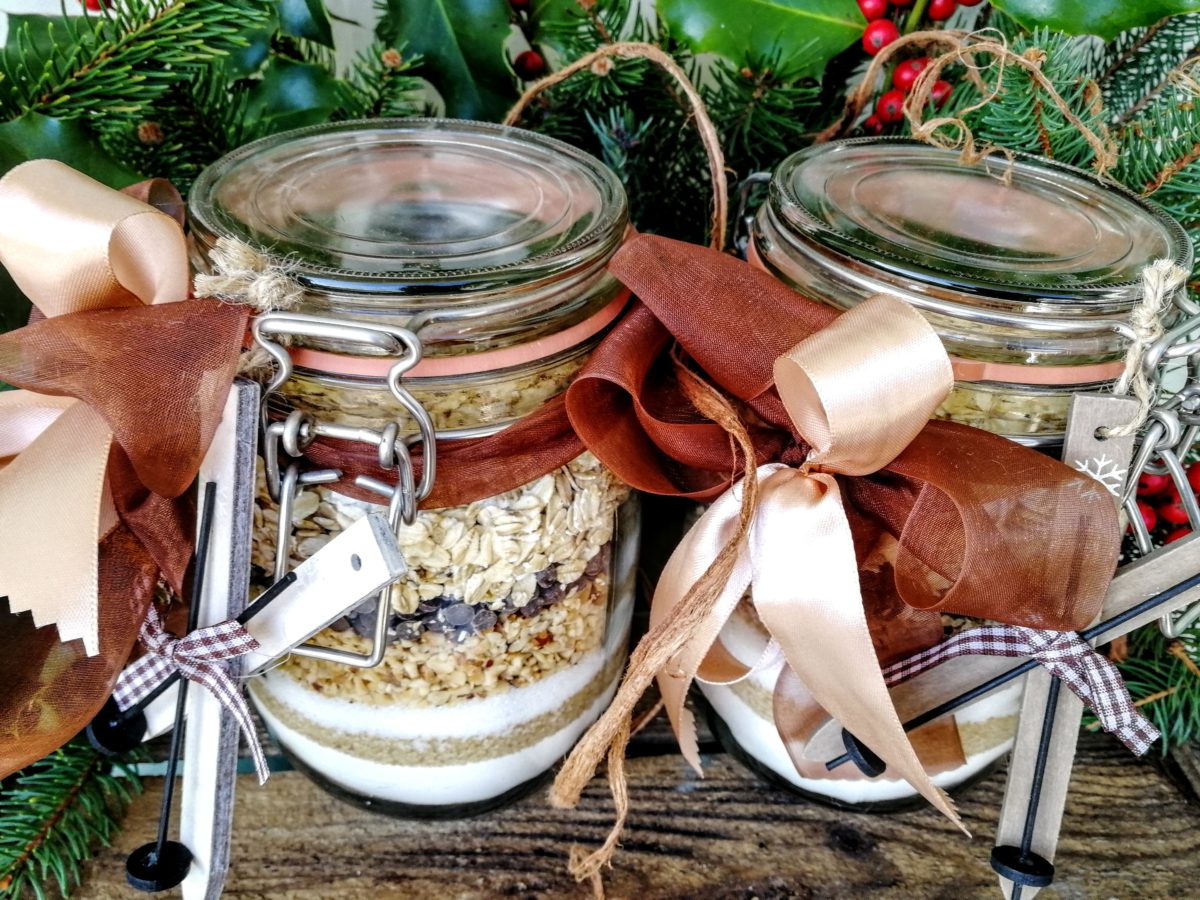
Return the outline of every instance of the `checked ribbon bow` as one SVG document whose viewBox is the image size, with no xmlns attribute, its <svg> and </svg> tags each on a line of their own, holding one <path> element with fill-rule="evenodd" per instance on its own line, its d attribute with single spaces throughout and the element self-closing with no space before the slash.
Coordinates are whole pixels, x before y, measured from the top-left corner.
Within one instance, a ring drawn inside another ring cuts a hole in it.
<svg viewBox="0 0 1200 900">
<path fill-rule="evenodd" d="M 236 718 L 251 751 L 260 784 L 266 782 L 269 772 L 264 752 L 257 738 L 248 706 L 240 689 L 228 670 L 227 661 L 258 649 L 261 644 L 238 621 L 230 620 L 198 629 L 179 639 L 166 631 L 156 608 L 152 603 L 138 638 L 148 652 L 123 671 L 114 689 L 113 699 L 121 710 L 134 706 L 175 673 L 206 688 Z"/>
<path fill-rule="evenodd" d="M 1033 658 L 1068 687 L 1094 712 L 1105 731 L 1111 733 L 1137 755 L 1144 755 L 1161 734 L 1137 708 L 1119 672 L 1113 663 L 1095 651 L 1076 632 L 1044 630 L 1018 626 L 982 626 L 961 633 L 944 642 L 883 669 L 884 678 L 889 687 L 912 678 L 952 658 L 969 655 Z"/>
</svg>

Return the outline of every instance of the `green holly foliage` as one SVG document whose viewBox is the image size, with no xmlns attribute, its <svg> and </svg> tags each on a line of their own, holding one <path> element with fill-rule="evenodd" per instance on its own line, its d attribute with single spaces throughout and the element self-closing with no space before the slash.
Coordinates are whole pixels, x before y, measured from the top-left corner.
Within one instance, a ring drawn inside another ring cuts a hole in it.
<svg viewBox="0 0 1200 900">
<path fill-rule="evenodd" d="M 1115 39 L 1122 31 L 1151 25 L 1167 17 L 1200 11 L 1200 3 L 1195 0 L 1096 0 L 992 0 L 993 5 L 1010 16 L 1027 29 L 1046 28 L 1069 35 L 1096 35 L 1108 40 Z"/>
<path fill-rule="evenodd" d="M 424 63 L 423 74 L 441 94 L 447 116 L 470 119 L 499 120 L 516 98 L 515 82 L 504 46 L 512 31 L 511 8 L 508 0 L 386 0 L 386 15 L 380 24 L 379 37 L 393 45 L 404 45 L 411 52 L 420 54 Z"/>
<path fill-rule="evenodd" d="M 742 0 L 734 11 L 726 0 L 659 0 L 657 10 L 664 23 L 696 53 L 716 53 L 740 68 L 748 58 L 773 59 L 775 76 L 784 79 L 803 76 L 820 77 L 831 59 L 861 38 L 866 22 L 855 0 Z"/>
</svg>

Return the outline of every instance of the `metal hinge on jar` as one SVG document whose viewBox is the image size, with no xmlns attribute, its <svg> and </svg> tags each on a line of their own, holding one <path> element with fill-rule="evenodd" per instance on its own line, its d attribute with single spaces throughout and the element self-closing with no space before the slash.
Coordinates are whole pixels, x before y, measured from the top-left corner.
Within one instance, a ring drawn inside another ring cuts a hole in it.
<svg viewBox="0 0 1200 900">
<path fill-rule="evenodd" d="M 256 317 L 251 327 L 254 339 L 276 362 L 276 372 L 263 390 L 261 413 L 263 457 L 268 493 L 279 505 L 278 532 L 276 536 L 275 580 L 286 574 L 291 542 L 291 519 L 295 501 L 306 487 L 337 481 L 343 473 L 333 468 L 302 472 L 298 461 L 318 437 L 361 443 L 377 447 L 379 468 L 396 473 L 397 487 L 370 476 L 357 476 L 355 484 L 387 499 L 389 525 L 398 534 L 401 526 L 415 522 L 420 502 L 431 493 L 436 472 L 436 431 L 427 410 L 403 387 L 403 376 L 421 361 L 422 343 L 412 331 L 392 325 L 356 323 L 299 313 L 273 312 Z M 267 400 L 286 383 L 294 371 L 291 358 L 280 337 L 304 337 L 338 341 L 342 345 L 383 353 L 396 358 L 385 379 L 392 395 L 417 424 L 417 432 L 401 436 L 399 423 L 390 423 L 381 430 L 322 421 L 305 412 L 295 409 L 282 421 L 270 422 Z M 384 588 L 376 600 L 376 621 L 371 652 L 362 654 L 306 643 L 292 650 L 294 654 L 359 667 L 374 667 L 382 661 L 388 645 L 388 624 L 392 610 L 391 595 L 395 585 Z M 419 482 L 415 476 L 410 448 L 420 446 L 423 465 Z M 290 460 L 285 469 L 282 464 L 285 455 Z"/>
</svg>

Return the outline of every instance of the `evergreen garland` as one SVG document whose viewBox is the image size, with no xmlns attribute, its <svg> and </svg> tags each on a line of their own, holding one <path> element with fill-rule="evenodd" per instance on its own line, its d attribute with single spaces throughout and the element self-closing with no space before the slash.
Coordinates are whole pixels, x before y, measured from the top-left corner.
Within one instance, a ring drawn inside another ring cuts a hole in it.
<svg viewBox="0 0 1200 900">
<path fill-rule="evenodd" d="M 12 119 L 33 112 L 61 119 L 85 118 L 110 124 L 133 117 L 168 91 L 172 84 L 245 44 L 244 31 L 265 25 L 269 6 L 262 0 L 232 3 L 174 0 L 157 4 L 144 0 L 112 0 L 101 14 L 48 21 L 37 33 L 28 22 L 16 38 L 16 52 L 0 56 L 0 114 Z"/>
<path fill-rule="evenodd" d="M 416 115 L 426 112 L 420 56 L 405 53 L 403 30 L 392 14 L 401 5 L 381 3 L 389 13 L 377 31 L 377 41 L 340 74 L 318 32 L 284 28 L 279 0 L 111 0 L 102 15 L 27 24 L 9 37 L 9 49 L 0 56 L 0 120 L 45 116 L 79 125 L 103 151 L 135 174 L 170 178 L 185 192 L 204 166 L 249 140 L 298 125 L 332 120 Z M 1183 223 L 1200 248 L 1200 110 L 1192 67 L 1200 52 L 1200 15 L 1179 16 L 1121 34 L 1111 43 L 1041 31 L 1026 32 L 1005 15 L 991 14 L 982 22 L 1003 34 L 1018 53 L 1042 56 L 1042 71 L 1078 116 L 1096 131 L 1106 126 L 1118 143 L 1119 157 L 1111 177 L 1160 204 Z M 694 76 L 722 139 L 731 180 L 774 167 L 835 119 L 865 60 L 856 46 L 831 61 L 820 78 L 796 77 L 769 54 L 698 61 L 661 21 L 645 15 L 638 0 L 540 0 L 513 18 L 533 46 L 553 49 L 552 61 L 566 63 L 615 40 L 655 42 Z M 639 229 L 704 243 L 710 193 L 704 156 L 687 108 L 669 78 L 645 60 L 604 60 L 542 95 L 521 124 L 578 145 L 602 158 L 625 183 Z M 121 779 L 89 748 L 75 742 L 0 784 L 0 893 L 43 895 L 52 881 L 65 893 L 78 881 L 80 859 L 110 835 L 137 779 Z M 1164 734 L 1163 747 L 1200 736 L 1200 625 L 1171 645 L 1152 627 L 1130 637 L 1130 656 L 1120 663 L 1135 697 Z M 1086 167 L 1094 151 L 1026 73 L 1010 65 L 992 102 L 965 117 L 977 140 Z M 983 96 L 960 76 L 946 112 L 965 109 Z M 317 104 L 278 108 L 293 81 Z M 0 299 L 0 325 L 16 325 L 24 312 Z M 908 19 L 915 25 L 926 3 L 918 1 Z"/>
<path fill-rule="evenodd" d="M 80 863 L 88 858 L 97 846 L 106 845 L 119 827 L 120 818 L 134 793 L 140 792 L 141 785 L 127 758 L 123 761 L 102 757 L 84 741 L 76 740 L 0 783 L 0 896 L 15 898 L 32 895 L 42 900 L 52 882 L 65 897 L 80 882 Z"/>
<path fill-rule="evenodd" d="M 1086 168 L 1093 162 L 1094 149 L 1026 70 L 1009 64 L 1004 67 L 994 66 L 985 72 L 985 82 L 989 91 L 998 90 L 997 96 L 980 109 L 967 115 L 966 121 L 978 141 Z M 1091 77 L 1092 62 L 1088 41 L 1039 29 L 1031 33 L 1019 34 L 1010 45 L 1016 54 L 1044 56 L 1041 71 L 1076 115 L 1095 132 L 1103 131 L 1105 117 L 1099 87 Z M 956 99 L 962 105 L 983 99 L 965 79 Z"/>
</svg>

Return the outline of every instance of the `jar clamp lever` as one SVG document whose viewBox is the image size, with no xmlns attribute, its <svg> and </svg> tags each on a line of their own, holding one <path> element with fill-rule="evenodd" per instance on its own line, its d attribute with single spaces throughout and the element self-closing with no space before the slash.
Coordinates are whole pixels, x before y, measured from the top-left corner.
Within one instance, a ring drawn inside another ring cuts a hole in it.
<svg viewBox="0 0 1200 900">
<path fill-rule="evenodd" d="M 334 468 L 300 472 L 299 460 L 318 437 L 368 444 L 377 447 L 379 468 L 396 473 L 397 486 L 366 475 L 357 477 L 356 485 L 388 498 L 388 523 L 397 535 L 401 526 L 414 523 L 420 502 L 431 493 L 436 473 L 436 431 L 427 410 L 404 388 L 403 376 L 421 360 L 422 344 L 413 332 L 397 326 L 356 323 L 305 314 L 272 311 L 256 318 L 251 326 L 254 339 L 275 361 L 275 372 L 264 389 L 261 411 L 264 465 L 269 496 L 280 504 L 274 573 L 276 581 L 286 573 L 291 541 L 291 519 L 296 499 L 306 487 L 338 481 L 343 474 Z M 294 409 L 283 420 L 271 421 L 268 401 L 290 378 L 294 367 L 287 349 L 277 338 L 298 336 L 336 341 L 342 345 L 397 357 L 385 378 L 390 392 L 418 426 L 416 433 L 401 436 L 399 423 L 391 423 L 380 430 L 323 421 Z M 306 643 L 293 649 L 295 654 L 367 669 L 381 663 L 387 648 L 393 584 L 384 588 L 376 599 L 376 617 L 371 652 L 362 654 Z M 415 477 L 411 448 L 419 445 L 422 458 L 421 477 Z M 292 461 L 281 470 L 281 449 Z"/>
</svg>

